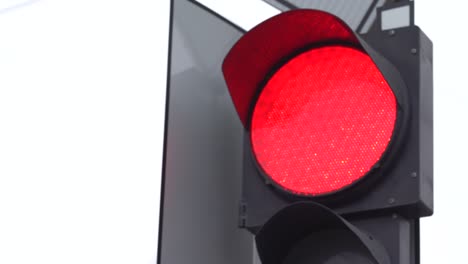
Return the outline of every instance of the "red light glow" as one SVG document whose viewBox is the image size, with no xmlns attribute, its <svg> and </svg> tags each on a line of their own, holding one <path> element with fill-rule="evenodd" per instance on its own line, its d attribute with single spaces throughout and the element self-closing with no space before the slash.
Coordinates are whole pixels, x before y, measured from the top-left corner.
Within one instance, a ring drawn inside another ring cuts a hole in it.
<svg viewBox="0 0 468 264">
<path fill-rule="evenodd" d="M 256 103 L 251 122 L 251 143 L 256 160 L 265 173 L 278 185 L 287 191 L 295 194 L 309 196 L 321 196 L 339 191 L 353 184 L 365 176 L 380 159 L 388 146 L 395 126 L 397 111 L 396 99 L 390 87 L 369 56 L 356 48 L 335 45 L 312 49 L 295 57 L 284 65 L 273 75 L 264 88 Z"/>
</svg>

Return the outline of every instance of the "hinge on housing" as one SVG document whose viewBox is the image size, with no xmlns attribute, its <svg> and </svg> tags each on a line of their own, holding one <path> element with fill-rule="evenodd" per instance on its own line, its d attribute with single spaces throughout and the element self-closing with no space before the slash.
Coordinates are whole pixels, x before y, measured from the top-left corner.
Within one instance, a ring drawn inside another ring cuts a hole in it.
<svg viewBox="0 0 468 264">
<path fill-rule="evenodd" d="M 239 204 L 239 221 L 238 225 L 240 228 L 244 228 L 246 227 L 247 213 L 247 203 L 245 201 L 241 201 Z"/>
</svg>

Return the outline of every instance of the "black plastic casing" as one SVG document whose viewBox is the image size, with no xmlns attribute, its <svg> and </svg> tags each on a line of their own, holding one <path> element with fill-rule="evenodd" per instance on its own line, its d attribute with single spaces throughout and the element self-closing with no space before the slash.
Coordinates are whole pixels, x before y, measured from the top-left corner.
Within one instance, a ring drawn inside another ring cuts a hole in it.
<svg viewBox="0 0 468 264">
<path fill-rule="evenodd" d="M 399 110 L 406 113 L 399 116 L 402 127 L 396 130 L 396 136 L 391 144 L 392 150 L 382 162 L 361 182 L 344 191 L 325 197 L 298 197 L 284 192 L 271 184 L 259 168 L 252 152 L 249 131 L 244 136 L 243 178 L 242 185 L 242 200 L 240 204 L 239 223 L 240 227 L 246 228 L 255 233 L 271 217 L 279 210 L 294 202 L 312 200 L 325 205 L 339 214 L 346 217 L 351 217 L 369 215 L 398 214 L 411 219 L 432 215 L 433 211 L 433 94 L 432 43 L 426 35 L 416 26 L 412 26 L 388 31 L 377 31 L 358 36 L 362 45 L 385 76 L 388 82 L 392 84 L 390 80 L 397 70 L 397 78 L 405 83 L 396 89 L 403 93 L 405 100 L 399 100 Z"/>
</svg>

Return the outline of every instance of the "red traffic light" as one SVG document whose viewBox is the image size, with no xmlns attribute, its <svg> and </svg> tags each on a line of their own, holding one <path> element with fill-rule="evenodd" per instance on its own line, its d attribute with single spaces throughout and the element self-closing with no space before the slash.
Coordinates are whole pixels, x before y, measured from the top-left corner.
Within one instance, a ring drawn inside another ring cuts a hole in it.
<svg viewBox="0 0 468 264">
<path fill-rule="evenodd" d="M 296 10 L 283 13 L 262 23 L 243 36 L 233 47 L 224 60 L 223 71 L 232 99 L 242 123 L 250 135 L 251 150 L 258 168 L 266 179 L 281 190 L 296 196 L 321 197 L 330 195 L 347 189 L 371 174 L 373 168 L 379 165 L 394 144 L 394 135 L 399 136 L 393 131 L 401 128 L 406 119 L 407 111 L 399 111 L 400 106 L 405 107 L 404 84 L 396 69 L 370 48 L 345 24 L 338 18 L 328 13 L 315 10 Z"/>
<path fill-rule="evenodd" d="M 363 178 L 379 160 L 387 148 L 394 130 L 397 113 L 396 99 L 390 87 L 369 56 L 358 48 L 336 45 L 331 45 L 311 49 L 293 58 L 276 71 L 264 87 L 254 107 L 251 123 L 250 134 L 253 152 L 259 165 L 270 179 L 281 188 L 296 195 L 319 196 L 333 193 L 349 186 Z"/>
<path fill-rule="evenodd" d="M 320 263 L 326 261 L 320 257 L 324 251 L 327 259 L 350 249 L 356 256 L 367 255 L 369 263 L 389 263 L 387 254 L 399 259 L 400 253 L 392 250 L 395 234 L 404 231 L 387 216 L 399 214 L 405 215 L 412 227 L 406 230 L 408 237 L 417 233 L 417 218 L 432 213 L 432 189 L 428 184 L 432 179 L 431 155 L 432 151 L 431 108 L 432 88 L 430 59 L 431 55 L 430 42 L 417 27 L 402 28 L 400 35 L 394 37 L 377 30 L 364 36 L 354 32 L 336 16 L 316 10 L 293 10 L 270 18 L 244 34 L 232 48 L 224 59 L 223 72 L 228 89 L 239 117 L 245 129 L 242 183 L 242 194 L 239 217 L 239 226 L 247 229 L 256 235 L 256 243 L 262 263 Z M 381 249 L 373 238 L 361 234 L 358 228 L 346 228 L 338 222 L 353 226 L 339 215 L 357 215 L 367 219 L 349 219 L 378 236 L 378 240 L 391 247 Z M 420 169 L 421 181 L 404 175 L 416 175 Z M 347 248 L 358 243 L 365 247 Z M 310 219 L 300 224 L 307 214 Z M 320 246 L 315 253 L 309 249 Z M 382 228 L 373 230 L 374 223 Z M 413 52 L 419 46 L 420 54 Z M 405 246 L 411 247 L 407 239 Z M 335 232 L 338 227 L 341 236 Z M 339 238 L 342 244 L 335 243 Z"/>
<path fill-rule="evenodd" d="M 378 7 L 373 5 L 362 10 L 369 18 L 361 21 L 359 27 L 369 27 L 365 34 L 356 33 L 334 14 L 311 9 L 287 11 L 264 21 L 251 30 L 245 31 L 194 1 L 180 1 L 174 2 L 175 10 L 172 24 L 170 74 L 168 81 L 168 102 L 163 205 L 161 214 L 160 261 L 179 263 L 188 258 L 201 263 L 229 260 L 233 263 L 292 264 L 307 263 L 419 263 L 419 217 L 432 215 L 433 209 L 432 41 L 414 24 L 413 3 L 406 1 L 387 1 Z M 387 10 L 403 7 L 409 11 L 409 25 L 389 31 L 381 29 L 389 18 Z M 236 223 L 256 238 L 252 249 L 252 237 L 234 229 Z M 254 249 L 260 259 L 251 258 Z M 338 2 L 332 5 L 344 10 Z M 184 249 L 188 254 L 176 254 Z M 221 82 L 222 73 L 226 86 Z M 309 4 L 318 8 L 321 4 Z"/>
</svg>

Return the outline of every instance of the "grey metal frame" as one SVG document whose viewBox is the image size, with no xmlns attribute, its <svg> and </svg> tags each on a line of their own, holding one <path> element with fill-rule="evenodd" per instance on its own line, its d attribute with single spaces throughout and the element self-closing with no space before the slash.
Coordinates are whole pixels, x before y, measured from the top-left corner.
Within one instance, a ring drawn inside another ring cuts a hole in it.
<svg viewBox="0 0 468 264">
<path fill-rule="evenodd" d="M 168 74 L 166 126 L 161 204 L 160 231 L 158 257 L 158 264 L 228 264 L 253 263 L 253 237 L 248 231 L 237 228 L 238 210 L 241 188 L 242 127 L 233 107 L 221 73 L 221 63 L 226 53 L 243 33 L 241 29 L 211 12 L 196 2 L 187 0 L 173 0 L 171 8 L 171 30 Z"/>
</svg>

